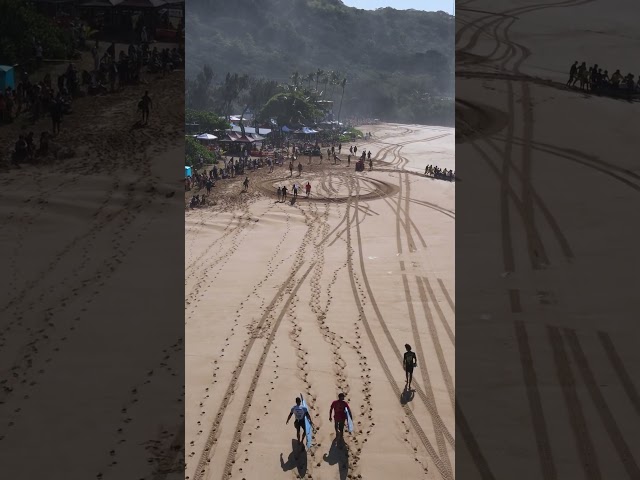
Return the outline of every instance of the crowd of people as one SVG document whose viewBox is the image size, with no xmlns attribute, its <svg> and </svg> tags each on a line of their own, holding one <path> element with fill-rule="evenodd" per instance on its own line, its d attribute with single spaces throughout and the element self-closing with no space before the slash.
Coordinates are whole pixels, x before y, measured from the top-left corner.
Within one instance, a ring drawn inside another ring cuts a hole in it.
<svg viewBox="0 0 640 480">
<path fill-rule="evenodd" d="M 599 92 L 610 90 L 621 91 L 628 93 L 636 93 L 640 92 L 640 76 L 636 82 L 634 74 L 628 73 L 624 76 L 618 68 L 613 74 L 609 75 L 608 70 L 601 68 L 597 63 L 589 68 L 585 62 L 580 63 L 576 60 L 570 68 L 569 75 L 569 79 L 565 85 L 575 87 L 578 83 L 581 90 Z"/>
<path fill-rule="evenodd" d="M 17 166 L 24 162 L 35 162 L 47 156 L 51 139 L 59 134 L 65 116 L 72 113 L 72 103 L 83 94 L 93 95 L 116 91 L 127 85 L 141 83 L 143 68 L 152 73 L 159 72 L 167 73 L 176 68 L 182 68 L 185 60 L 177 49 L 150 47 L 144 26 L 141 32 L 138 44 L 129 44 L 126 51 L 117 49 L 115 43 L 111 43 L 103 52 L 97 39 L 91 49 L 93 64 L 91 71 L 85 70 L 79 71 L 74 61 L 70 62 L 64 71 L 55 78 L 48 72 L 42 76 L 42 80 L 35 82 L 26 70 L 18 71 L 15 88 L 8 87 L 0 93 L 0 125 L 11 123 L 25 115 L 33 126 L 46 115 L 51 118 L 51 130 L 41 131 L 39 148 L 34 147 L 33 134 L 20 136 L 10 154 L 12 163 Z M 87 44 L 82 24 L 72 24 L 73 46 L 83 47 Z M 42 66 L 43 46 L 38 40 L 33 38 L 36 70 Z M 144 124 L 148 119 L 151 102 L 147 92 L 139 104 Z"/>
<path fill-rule="evenodd" d="M 445 169 L 447 168 L 442 169 L 437 166 L 427 165 L 425 169 L 425 175 L 432 177 L 436 179 L 451 181 L 455 181 L 455 172 L 451 169 Z"/>
</svg>

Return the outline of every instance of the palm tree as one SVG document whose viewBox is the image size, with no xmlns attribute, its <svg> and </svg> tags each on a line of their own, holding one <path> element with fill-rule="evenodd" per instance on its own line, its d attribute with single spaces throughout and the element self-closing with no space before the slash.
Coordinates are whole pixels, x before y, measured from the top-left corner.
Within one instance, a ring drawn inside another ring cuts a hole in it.
<svg viewBox="0 0 640 480">
<path fill-rule="evenodd" d="M 341 82 L 340 84 L 342 89 L 342 91 L 339 109 L 337 120 L 339 122 L 340 120 L 341 110 L 344 96 L 345 88 L 347 81 L 346 76 Z"/>
<path fill-rule="evenodd" d="M 298 72 L 296 71 L 291 75 L 290 79 L 292 80 L 293 84 L 293 86 L 297 88 L 299 86 L 300 80 L 300 76 Z"/>
<path fill-rule="evenodd" d="M 339 71 L 333 71 L 331 72 L 330 73 L 330 78 L 329 80 L 332 87 L 331 98 L 335 98 L 333 96 L 335 89 L 336 86 L 340 85 L 341 80 Z"/>
<path fill-rule="evenodd" d="M 320 80 L 324 74 L 325 73 L 322 69 L 318 69 L 315 74 L 316 84 L 316 92 L 318 92 L 318 84 Z"/>
</svg>

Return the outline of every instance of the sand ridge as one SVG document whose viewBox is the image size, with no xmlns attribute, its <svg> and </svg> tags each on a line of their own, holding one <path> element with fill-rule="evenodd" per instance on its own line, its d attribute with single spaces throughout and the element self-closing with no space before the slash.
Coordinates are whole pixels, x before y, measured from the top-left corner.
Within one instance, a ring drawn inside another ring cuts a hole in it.
<svg viewBox="0 0 640 480">
<path fill-rule="evenodd" d="M 187 478 L 279 478 L 291 471 L 306 478 L 390 478 L 400 470 L 409 478 L 453 478 L 454 453 L 453 360 L 455 336 L 453 274 L 454 183 L 430 179 L 402 167 L 415 160 L 410 152 L 402 156 L 401 145 L 371 146 L 375 170 L 358 173 L 346 166 L 345 146 L 338 165 L 301 156 L 302 176 L 278 166 L 272 174 L 266 168 L 250 173 L 249 192 L 241 193 L 241 178 L 216 184 L 215 205 L 186 211 L 186 299 L 187 399 L 186 404 Z M 303 393 L 317 428 L 313 445 L 308 451 L 292 444 L 293 426 L 283 424 L 296 395 Z M 346 435 L 346 448 L 339 449 L 327 416 L 328 406 L 343 391 L 354 412 L 355 433 Z M 405 391 L 400 357 L 407 341 L 420 350 L 413 391 Z M 291 183 L 312 183 L 311 201 L 301 194 L 295 202 L 276 202 L 275 187 Z M 388 124 L 391 133 L 406 142 L 443 134 L 425 127 L 404 128 Z M 449 142 L 454 143 L 453 131 L 448 129 Z"/>
</svg>

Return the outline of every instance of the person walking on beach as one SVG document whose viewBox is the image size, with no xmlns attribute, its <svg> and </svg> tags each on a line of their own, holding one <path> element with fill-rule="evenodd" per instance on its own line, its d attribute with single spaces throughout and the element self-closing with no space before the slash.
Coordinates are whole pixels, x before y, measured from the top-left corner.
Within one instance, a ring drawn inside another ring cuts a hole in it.
<svg viewBox="0 0 640 480">
<path fill-rule="evenodd" d="M 307 408 L 302 406 L 301 405 L 301 399 L 297 396 L 295 400 L 296 405 L 292 407 L 285 424 L 288 424 L 292 416 L 295 416 L 294 423 L 296 430 L 296 437 L 298 442 L 301 444 L 306 435 L 305 416 L 309 421 L 311 427 L 313 427 L 313 423 Z"/>
<path fill-rule="evenodd" d="M 298 165 L 298 168 L 299 176 L 300 178 L 303 168 L 303 167 L 301 163 L 301 161 Z"/>
<path fill-rule="evenodd" d="M 298 185 L 294 183 L 292 189 L 293 187 L 293 197 L 294 199 L 297 198 L 298 189 Z"/>
<path fill-rule="evenodd" d="M 244 187 L 244 191 L 246 191 L 248 190 L 249 182 L 248 176 L 246 176 L 244 181 L 243 182 Z"/>
<path fill-rule="evenodd" d="M 147 124 L 149 119 L 150 109 L 152 106 L 152 101 L 148 94 L 150 92 L 146 91 L 144 95 L 141 99 L 139 103 L 140 110 L 142 111 L 142 123 Z"/>
<path fill-rule="evenodd" d="M 345 421 L 347 420 L 346 412 L 347 410 L 353 422 L 353 415 L 347 402 L 344 401 L 344 394 L 341 392 L 338 396 L 338 400 L 333 401 L 330 407 L 329 416 L 329 420 L 332 421 L 333 416 L 336 435 L 336 441 L 340 440 L 345 441 L 343 437 Z"/>
<path fill-rule="evenodd" d="M 306 193 L 306 197 L 309 198 L 311 190 L 311 186 L 309 182 L 307 182 L 307 184 L 305 186 Z"/>
<path fill-rule="evenodd" d="M 280 187 L 278 187 L 277 192 L 277 198 L 279 202 L 281 200 L 282 192 L 282 188 Z"/>
<path fill-rule="evenodd" d="M 287 188 L 288 187 L 284 186 L 282 188 L 282 201 L 283 203 L 286 199 L 287 193 Z"/>
<path fill-rule="evenodd" d="M 291 178 L 293 175 L 293 161 L 290 161 L 289 170 L 290 168 Z"/>
<path fill-rule="evenodd" d="M 349 151 L 351 155 L 353 152 L 353 146 L 350 146 Z"/>
<path fill-rule="evenodd" d="M 347 166 L 349 167 L 350 166 L 351 156 L 352 155 L 348 155 L 348 162 Z"/>
<path fill-rule="evenodd" d="M 573 65 L 571 66 L 569 74 L 570 76 L 568 81 L 565 86 L 570 86 L 571 82 L 572 83 L 576 76 L 578 69 L 578 61 L 575 61 Z"/>
<path fill-rule="evenodd" d="M 369 167 L 370 171 L 372 170 L 373 162 L 373 161 L 369 156 Z"/>
<path fill-rule="evenodd" d="M 357 146 L 354 146 L 354 152 L 353 150 L 354 155 L 357 154 Z"/>
<path fill-rule="evenodd" d="M 406 352 L 404 353 L 403 364 L 406 376 L 406 383 L 409 388 L 411 387 L 412 378 L 413 370 L 417 365 L 417 361 L 415 353 L 412 350 L 410 344 L 405 344 Z"/>
</svg>

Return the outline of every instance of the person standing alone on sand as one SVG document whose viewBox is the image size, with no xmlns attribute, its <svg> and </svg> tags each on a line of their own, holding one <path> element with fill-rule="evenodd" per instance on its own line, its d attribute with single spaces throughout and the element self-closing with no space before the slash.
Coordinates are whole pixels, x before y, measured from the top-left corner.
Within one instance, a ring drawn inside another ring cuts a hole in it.
<svg viewBox="0 0 640 480">
<path fill-rule="evenodd" d="M 293 175 L 293 161 L 291 161 L 289 167 L 291 175 L 292 178 Z"/>
<path fill-rule="evenodd" d="M 147 124 L 149 119 L 150 109 L 152 105 L 152 101 L 148 94 L 150 92 L 146 91 L 144 95 L 141 99 L 139 103 L 139 107 L 142 112 L 142 123 Z"/>
<path fill-rule="evenodd" d="M 299 163 L 298 165 L 298 169 L 299 175 L 298 175 L 300 178 L 303 168 L 303 167 L 301 163 Z"/>
<path fill-rule="evenodd" d="M 287 417 L 286 424 L 288 424 L 290 420 L 291 416 L 295 416 L 294 424 L 296 431 L 297 440 L 300 444 L 306 435 L 305 416 L 309 421 L 310 424 L 313 428 L 313 423 L 307 408 L 302 406 L 301 405 L 301 399 L 298 397 L 295 398 L 296 405 L 292 407 L 289 416 Z M 302 430 L 302 437 L 300 434 Z"/>
<path fill-rule="evenodd" d="M 406 383 L 409 388 L 411 387 L 413 369 L 417 366 L 417 361 L 415 353 L 411 350 L 411 346 L 409 344 L 405 344 L 406 352 L 404 353 L 403 364 L 406 376 Z"/>
<path fill-rule="evenodd" d="M 307 182 L 306 186 L 305 184 L 306 195 L 307 199 L 310 195 L 311 189 L 311 186 L 309 182 Z"/>
<path fill-rule="evenodd" d="M 347 420 L 346 411 L 348 411 L 350 417 L 353 421 L 353 416 L 349 406 L 344 400 L 344 394 L 340 393 L 338 396 L 338 400 L 333 401 L 330 407 L 329 420 L 332 421 L 332 413 L 335 420 L 334 424 L 336 433 L 336 441 L 339 439 L 344 441 L 343 435 L 345 422 Z"/>
</svg>

